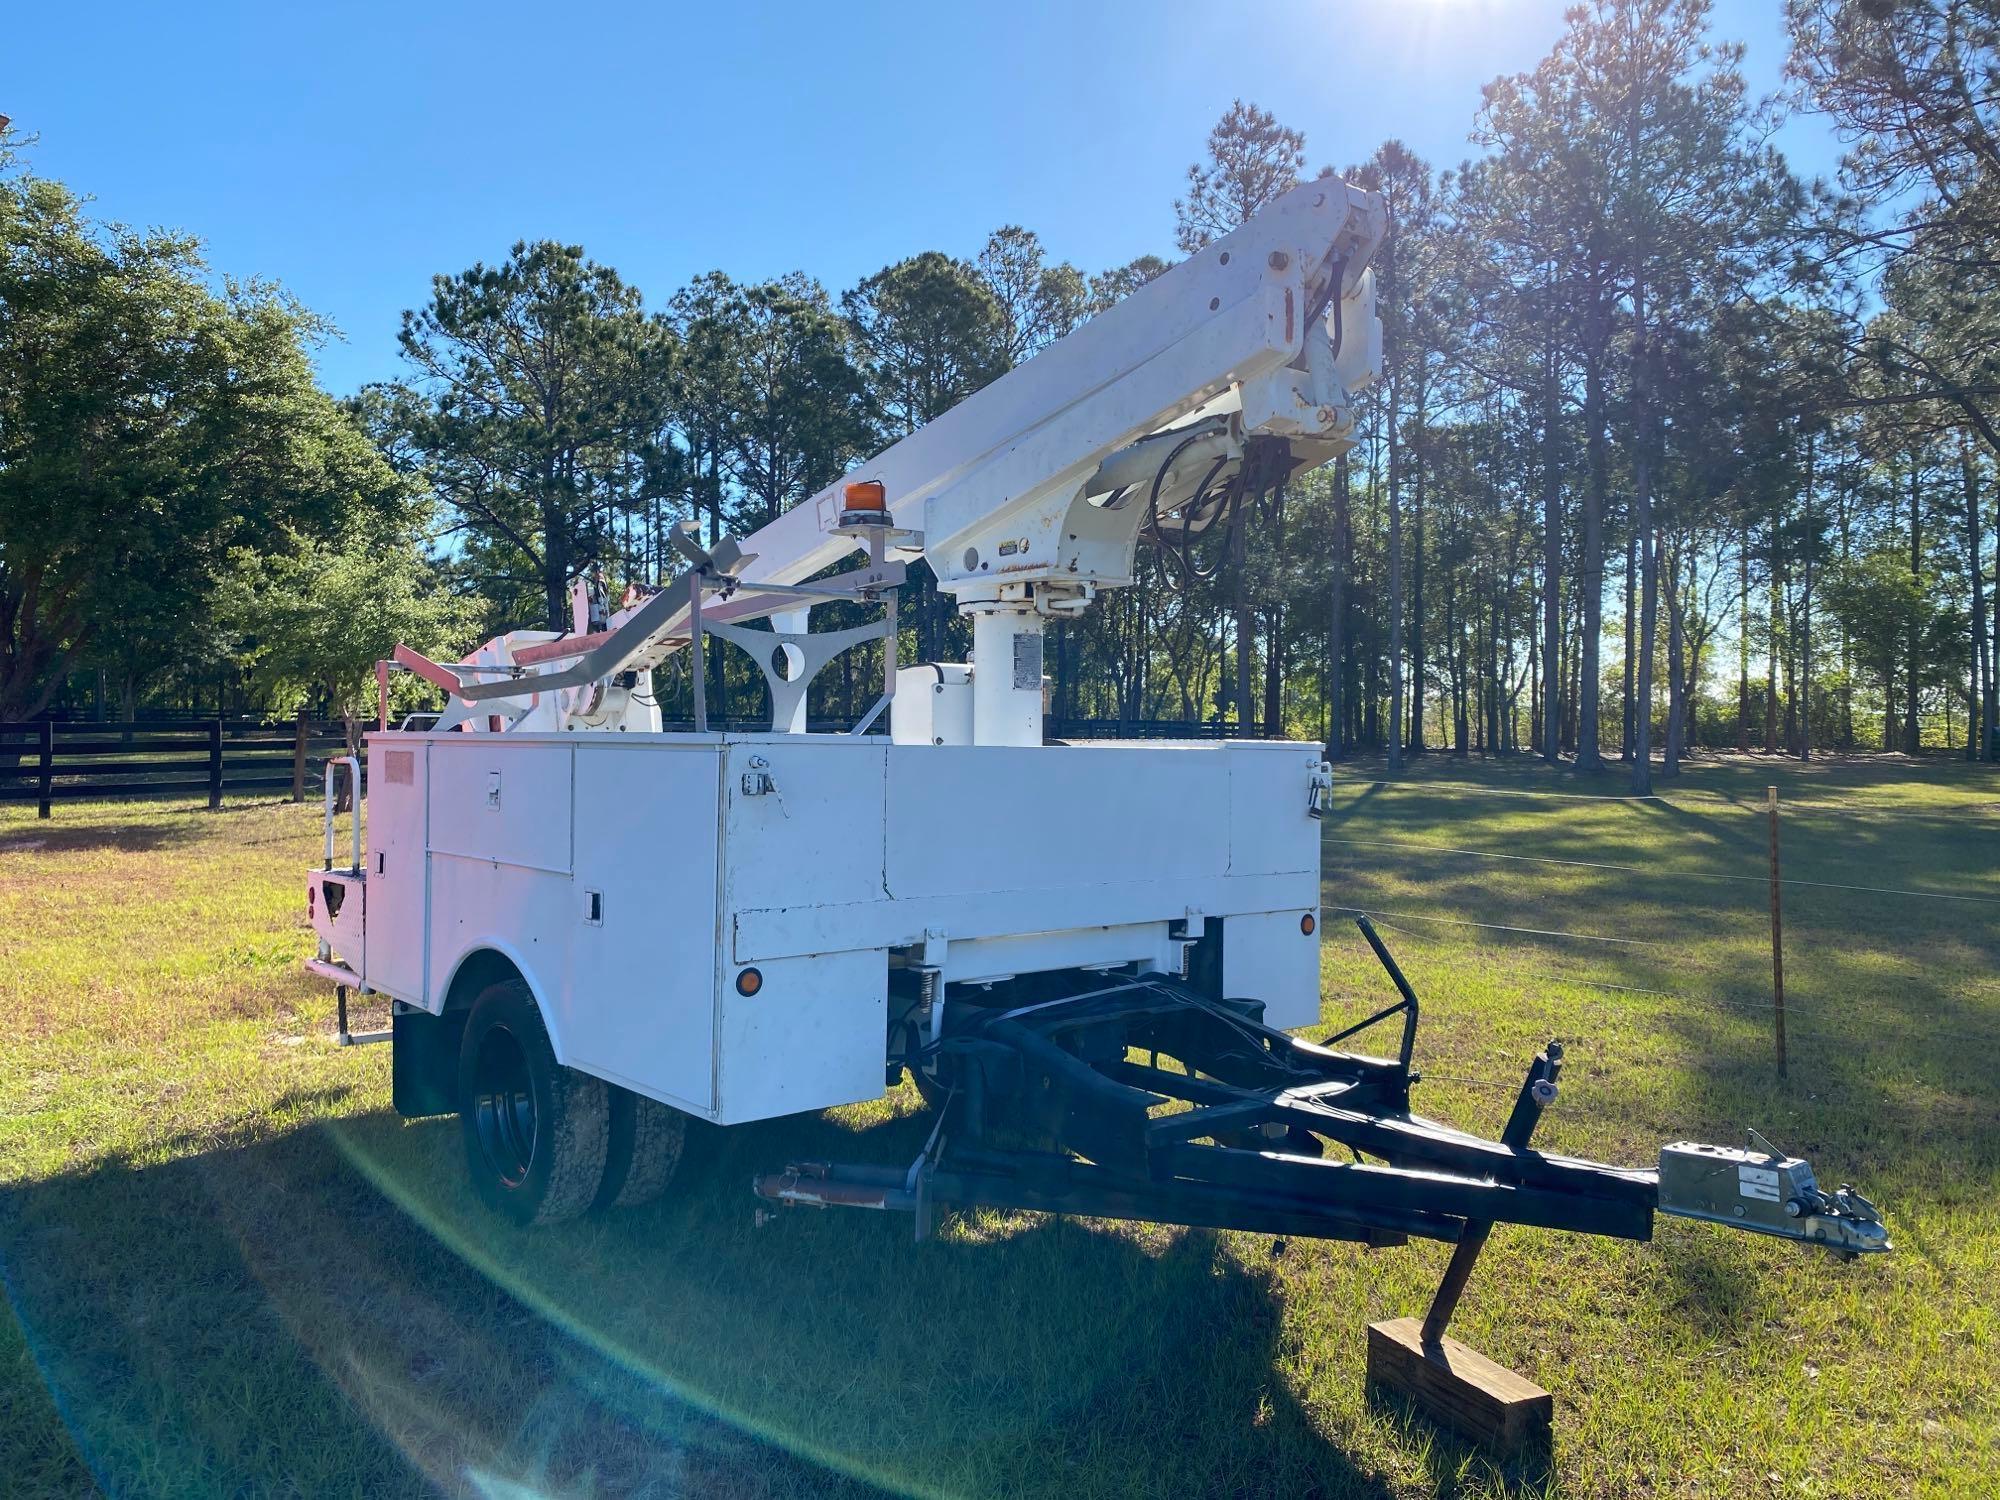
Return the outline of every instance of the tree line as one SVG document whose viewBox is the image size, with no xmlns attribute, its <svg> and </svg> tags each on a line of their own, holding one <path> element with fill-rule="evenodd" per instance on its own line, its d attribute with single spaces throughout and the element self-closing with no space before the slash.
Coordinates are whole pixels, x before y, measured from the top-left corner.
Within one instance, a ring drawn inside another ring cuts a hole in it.
<svg viewBox="0 0 2000 1500">
<path fill-rule="evenodd" d="M 1591 0 L 1534 70 L 1494 80 L 1467 110 L 1474 155 L 1440 168 L 1391 139 L 1361 160 L 1319 166 L 1382 193 L 1392 228 L 1376 264 L 1386 358 L 1353 454 L 1264 497 L 1204 558 L 1142 544 L 1137 582 L 1051 632 L 1054 719 L 1207 721 L 1325 741 L 1330 753 L 1533 753 L 1594 768 L 1622 756 L 1640 790 L 1704 745 L 1808 755 L 1816 748 L 1993 751 L 2000 598 L 1994 306 L 2000 5 L 1959 0 L 1789 0 L 1788 88 L 1756 99 L 1706 0 Z M 1032 229 L 1003 226 L 969 259 L 926 250 L 835 293 L 803 272 L 759 283 L 712 271 L 656 303 L 578 246 L 534 241 L 435 282 L 400 327 L 401 376 L 337 403 L 314 386 L 307 351 L 324 327 L 273 285 L 214 283 L 192 240 L 95 224 L 69 190 L 32 174 L 16 150 L 0 170 L 0 718 L 148 703 L 359 711 L 373 692 L 369 665 L 399 639 L 442 653 L 514 625 L 569 626 L 568 582 L 585 569 L 648 586 L 674 571 L 671 527 L 691 517 L 709 539 L 753 531 L 1172 265 L 1163 253 L 1091 274 L 1052 258 Z M 1174 254 L 1190 255 L 1312 172 L 1305 134 L 1240 100 L 1214 127 L 1172 207 Z M 920 568 L 904 610 L 903 660 L 964 659 L 969 637 Z M 1784 112 L 1814 116 L 1846 145 L 1836 181 L 1802 182 L 1771 143 Z M 707 670 L 719 713 L 761 711 L 762 676 L 716 642 Z M 877 669 L 846 659 L 814 686 L 813 715 L 838 720 L 865 707 Z"/>
</svg>

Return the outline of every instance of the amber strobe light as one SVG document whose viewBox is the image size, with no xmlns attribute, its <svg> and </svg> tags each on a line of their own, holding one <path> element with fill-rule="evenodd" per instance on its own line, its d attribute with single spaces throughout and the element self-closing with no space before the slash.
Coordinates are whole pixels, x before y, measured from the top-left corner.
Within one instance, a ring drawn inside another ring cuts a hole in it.
<svg viewBox="0 0 2000 1500">
<path fill-rule="evenodd" d="M 1300 919 L 1300 929 L 1303 934 L 1310 936 L 1316 931 L 1316 917 L 1311 913 L 1306 913 Z"/>
<path fill-rule="evenodd" d="M 738 993 L 746 997 L 754 996 L 761 990 L 762 982 L 761 972 L 756 967 L 749 967 L 740 971 L 736 979 L 735 986 Z"/>
<path fill-rule="evenodd" d="M 844 506 L 847 511 L 882 511 L 886 505 L 886 492 L 884 484 L 878 480 L 863 480 L 846 483 L 843 493 Z"/>
</svg>

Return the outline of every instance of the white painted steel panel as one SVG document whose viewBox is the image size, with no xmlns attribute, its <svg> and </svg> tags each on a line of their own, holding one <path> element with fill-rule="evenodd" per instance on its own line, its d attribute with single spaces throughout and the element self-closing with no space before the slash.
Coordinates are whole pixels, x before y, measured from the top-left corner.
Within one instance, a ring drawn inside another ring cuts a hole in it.
<svg viewBox="0 0 2000 1500">
<path fill-rule="evenodd" d="M 735 912 L 734 953 L 738 963 L 854 947 L 883 948 L 920 943 L 927 931 L 959 937 L 986 937 L 1166 920 L 1183 916 L 1189 907 L 1208 914 L 1309 907 L 1317 898 L 1315 876 L 1173 878 L 1098 886 L 964 893 L 822 907 Z"/>
<path fill-rule="evenodd" d="M 1294 1029 L 1318 1024 L 1321 1010 L 1320 944 L 1317 932 L 1309 935 L 1301 931 L 1301 917 L 1316 910 L 1316 894 L 1300 907 L 1280 912 L 1235 914 L 1225 918 L 1223 941 L 1223 995 L 1264 1000 L 1267 1024 L 1282 1029 Z"/>
<path fill-rule="evenodd" d="M 963 938 L 997 938 L 1013 932 L 1060 932 L 1077 928 L 1171 920 L 1193 909 L 1217 917 L 1233 912 L 1273 912 L 1282 908 L 1308 909 L 1318 897 L 1318 877 L 1293 876 L 1212 876 L 1200 879 L 1136 880 L 1117 886 L 1093 886 L 1086 893 L 1073 886 L 910 898 L 734 914 L 736 962 L 828 951 L 832 948 L 895 948 L 923 940 L 927 931 Z"/>
<path fill-rule="evenodd" d="M 722 791 L 726 806 L 725 892 L 729 909 L 813 908 L 880 898 L 884 893 L 884 744 L 861 738 L 775 736 L 728 745 Z M 842 949 L 861 945 L 841 941 Z"/>
<path fill-rule="evenodd" d="M 883 1093 L 887 1027 L 887 957 L 880 951 L 823 954 L 759 965 L 764 980 L 756 996 L 739 996 L 731 985 L 724 987 L 720 1035 L 718 1120 L 727 1124 L 875 1099 Z"/>
<path fill-rule="evenodd" d="M 708 1113 L 714 1104 L 718 963 L 716 823 L 722 754 L 715 744 L 627 744 L 619 737 L 599 735 L 576 743 L 575 807 L 579 839 L 567 904 L 572 924 L 569 973 L 559 1002 L 571 1065 L 695 1113 Z M 589 921 L 591 892 L 599 894 L 598 921 Z"/>
<path fill-rule="evenodd" d="M 489 946 L 513 959 L 541 1000 L 563 1061 L 714 1119 L 748 1120 L 879 1096 L 886 1030 L 886 950 L 942 934 L 953 979 L 1129 959 L 1165 967 L 1174 956 L 1164 925 L 1192 910 L 1224 919 L 1227 989 L 1264 1000 L 1274 1024 L 1298 1026 L 1318 1019 L 1318 944 L 1297 923 L 1318 901 L 1316 825 L 1304 812 L 1311 752 L 1284 745 L 1140 745 L 1017 748 L 898 746 L 814 736 L 529 738 L 428 736 L 432 887 L 420 997 L 435 1010 L 466 953 Z M 758 996 L 735 994 L 736 971 L 752 961 L 764 972 Z M 488 773 L 501 773 L 500 806 L 487 805 Z M 589 923 L 589 891 L 600 891 L 599 926 Z M 390 798 L 376 810 L 387 838 Z"/>
<path fill-rule="evenodd" d="M 367 943 L 362 958 L 362 975 L 369 987 L 416 1005 L 425 999 L 425 946 L 428 885 L 427 872 L 428 742 L 408 734 L 376 733 L 366 736 Z"/>
<path fill-rule="evenodd" d="M 569 1062 L 560 995 L 569 967 L 568 949 L 575 926 L 570 899 L 572 884 L 570 876 L 435 851 L 430 859 L 431 909 L 426 1009 L 441 1010 L 453 974 L 468 954 L 489 947 L 507 956 L 520 971 L 541 1004 L 558 1060 Z"/>
<path fill-rule="evenodd" d="M 969 745 L 973 743 L 973 695 L 971 671 L 969 664 L 929 663 L 899 669 L 896 690 L 890 707 L 891 739 L 897 745 Z"/>
<path fill-rule="evenodd" d="M 571 800 L 573 739 L 516 738 L 503 735 L 451 734 L 431 738 L 430 849 L 455 854 L 565 874 L 571 869 Z"/>
<path fill-rule="evenodd" d="M 1167 920 L 1120 926 L 1094 926 L 1069 930 L 950 941 L 941 968 L 946 983 L 983 981 L 1067 967 L 1137 963 L 1144 969 L 1172 972 L 1180 947 L 1169 937 Z"/>
<path fill-rule="evenodd" d="M 1228 843 L 1231 874 L 1317 872 L 1320 861 L 1320 823 L 1308 812 L 1310 779 L 1321 760 L 1320 747 L 1280 743 L 1238 744 L 1230 747 Z"/>
<path fill-rule="evenodd" d="M 367 938 L 365 877 L 342 870 L 326 871 L 316 870 L 308 877 L 309 901 L 315 933 L 328 944 L 336 959 L 358 973 Z"/>
<path fill-rule="evenodd" d="M 887 888 L 893 896 L 921 898 L 956 893 L 1067 888 L 1087 892 L 1104 885 L 1224 874 L 1228 852 L 1229 761 L 1223 753 L 1124 746 L 888 747 Z"/>
</svg>

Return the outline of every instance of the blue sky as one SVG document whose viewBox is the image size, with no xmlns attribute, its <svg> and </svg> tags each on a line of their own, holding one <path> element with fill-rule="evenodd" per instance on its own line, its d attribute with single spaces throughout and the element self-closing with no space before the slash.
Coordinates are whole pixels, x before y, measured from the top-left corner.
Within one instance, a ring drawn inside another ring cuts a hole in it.
<svg viewBox="0 0 2000 1500">
<path fill-rule="evenodd" d="M 1307 133 L 1311 165 L 1351 163 L 1393 135 L 1440 164 L 1462 160 L 1483 81 L 1532 66 L 1561 30 L 1562 0 L 1280 0 L 1260 5 L 1114 0 L 1099 4 L 869 5 L 405 4 L 393 5 L 22 5 L 11 8 L 0 47 L 0 110 L 40 137 L 35 168 L 94 196 L 102 217 L 199 233 L 218 272 L 274 277 L 344 332 L 319 355 L 324 381 L 340 393 L 395 374 L 398 315 L 424 298 L 432 274 L 502 257 L 517 237 L 561 237 L 617 268 L 657 305 L 694 274 L 717 266 L 745 279 L 804 269 L 836 290 L 919 249 L 973 254 L 993 227 L 1018 221 L 1088 272 L 1172 245 L 1171 203 L 1212 122 L 1240 95 Z M 1719 32 L 1747 43 L 1752 84 L 1774 89 L 1784 56 L 1779 0 L 1722 0 Z M 1781 139 L 1803 172 L 1830 171 L 1836 147 L 1814 123 L 1800 122 Z"/>
</svg>

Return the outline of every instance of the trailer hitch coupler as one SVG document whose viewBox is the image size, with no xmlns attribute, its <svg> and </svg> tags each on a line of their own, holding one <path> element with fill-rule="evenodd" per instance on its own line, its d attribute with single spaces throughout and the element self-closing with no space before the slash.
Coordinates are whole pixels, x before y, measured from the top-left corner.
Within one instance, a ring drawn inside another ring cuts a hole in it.
<svg viewBox="0 0 2000 1500">
<path fill-rule="evenodd" d="M 1660 1151 L 1657 1211 L 1821 1246 L 1847 1258 L 1893 1248 L 1876 1206 L 1845 1184 L 1829 1194 L 1818 1186 L 1809 1162 L 1771 1150 L 1767 1141 L 1755 1140 L 1745 1149 L 1690 1142 L 1675 1142 Z"/>
</svg>

